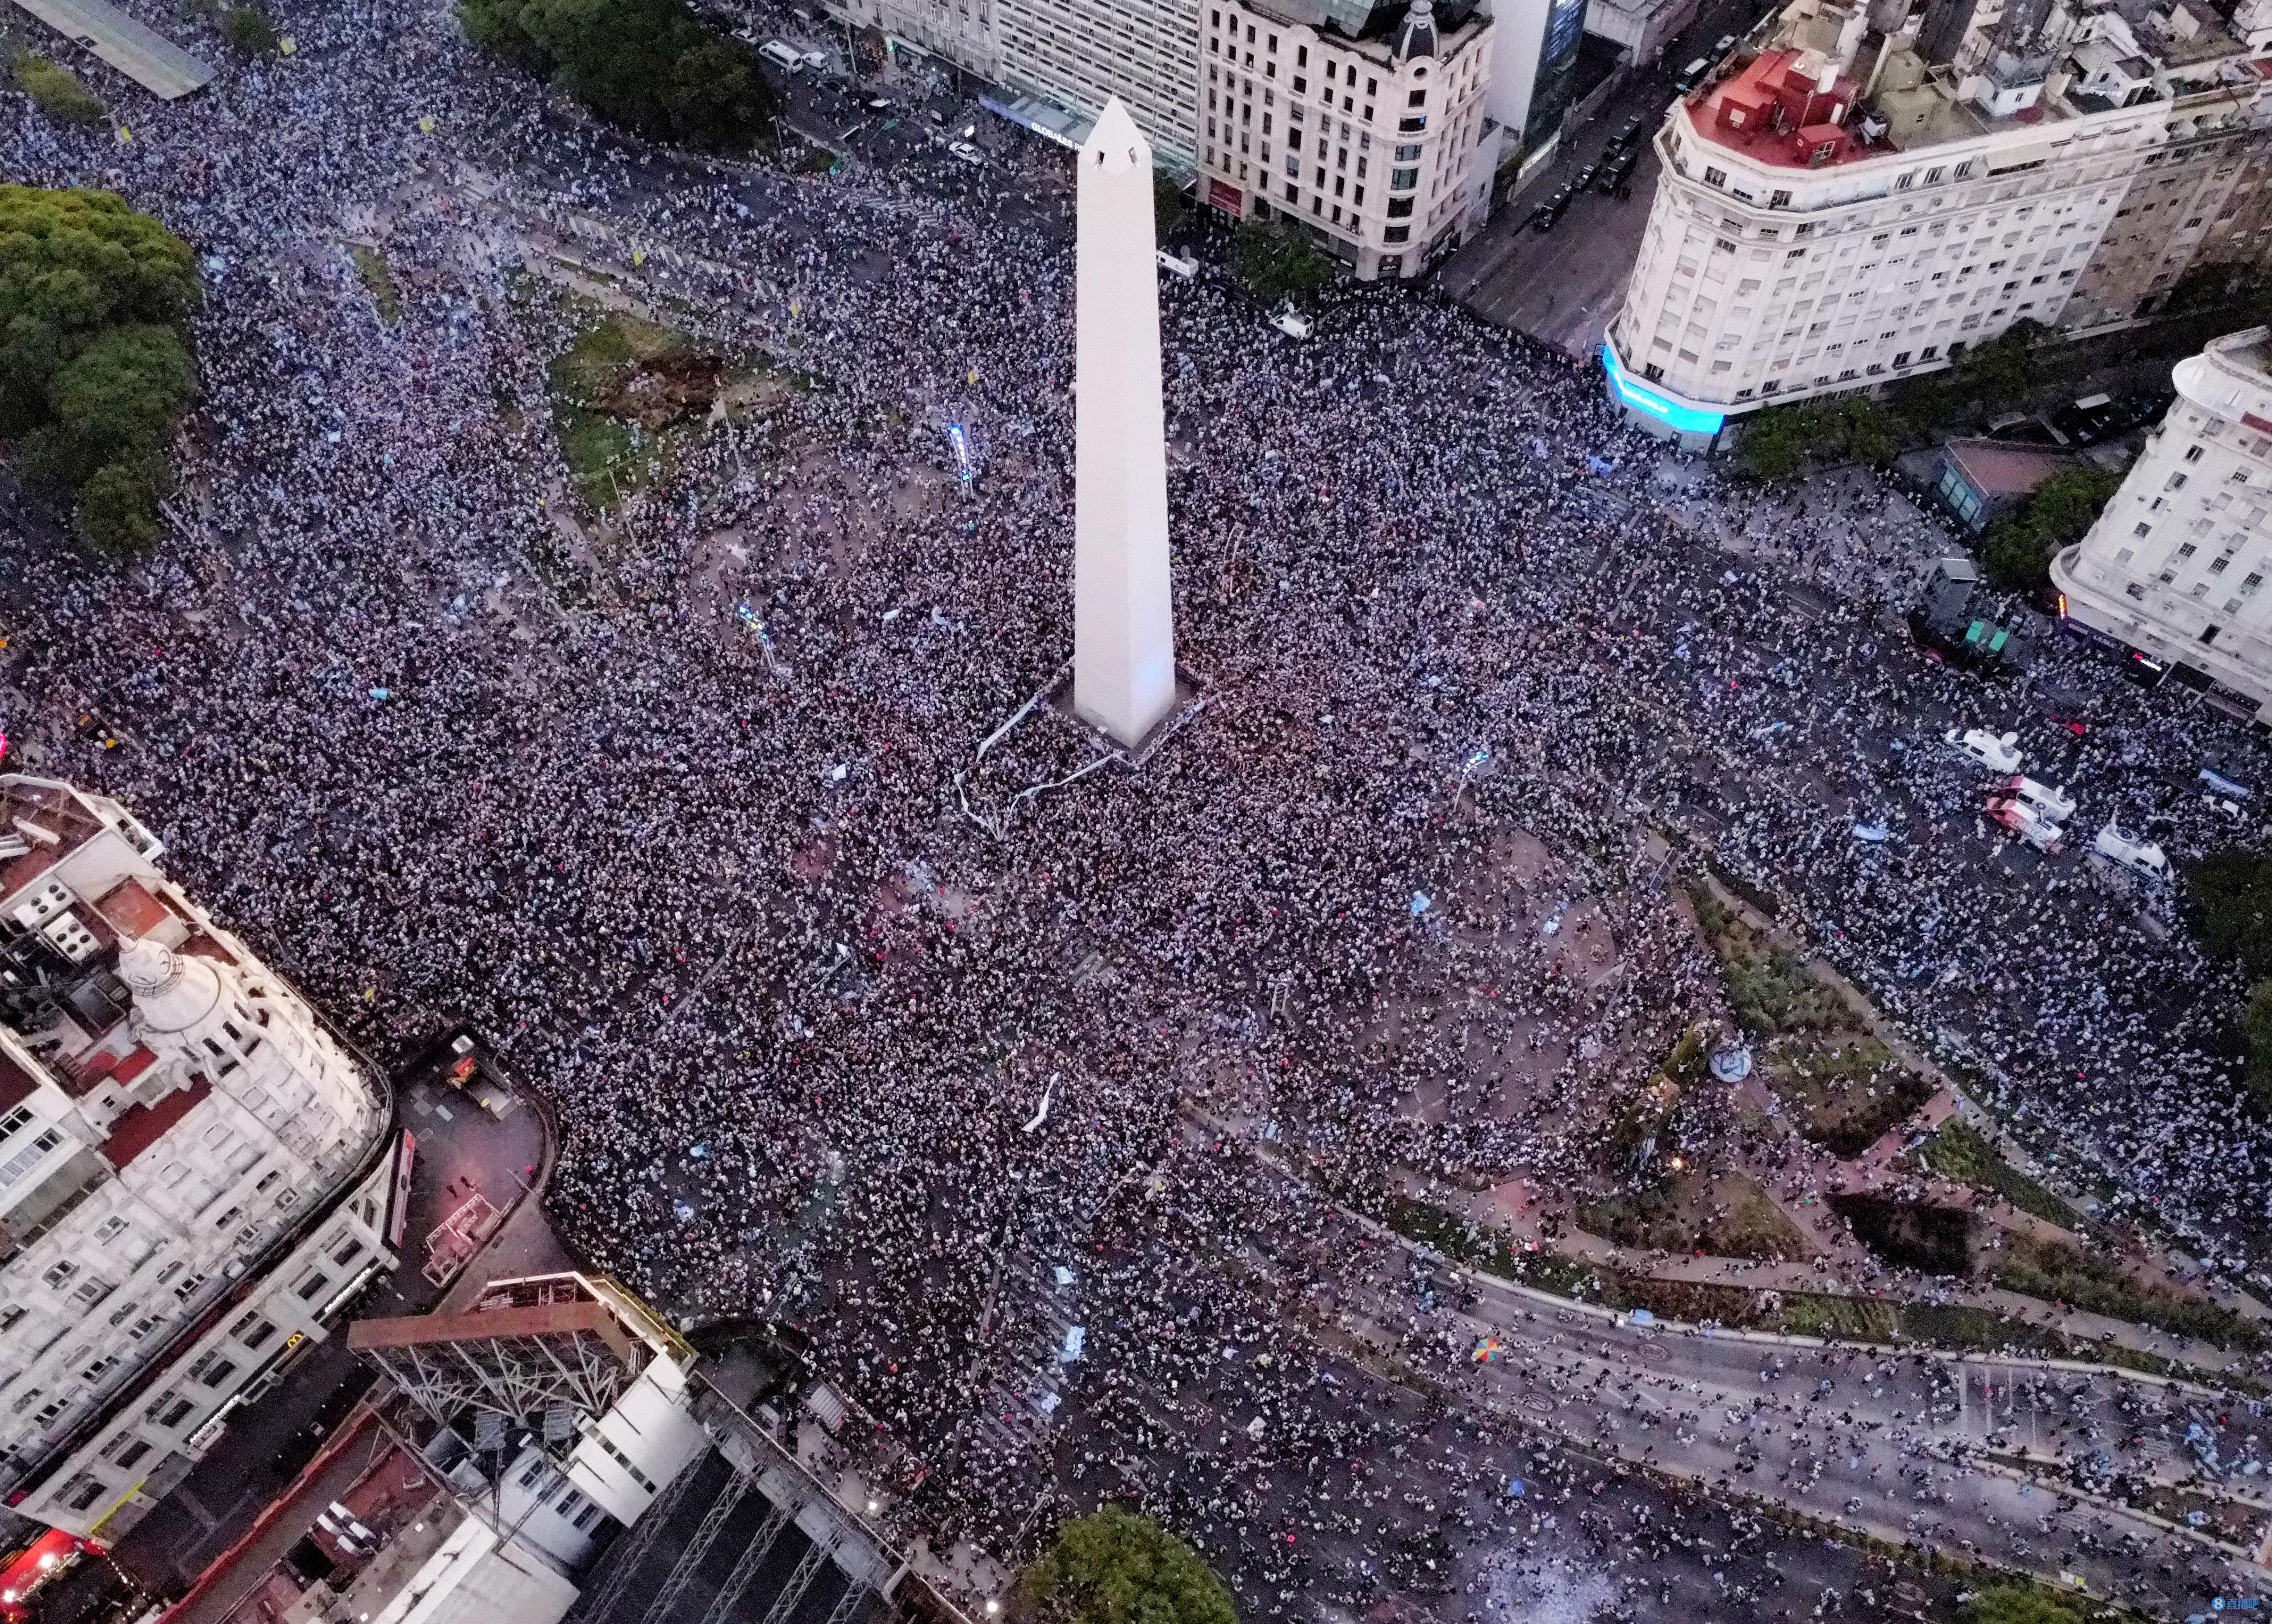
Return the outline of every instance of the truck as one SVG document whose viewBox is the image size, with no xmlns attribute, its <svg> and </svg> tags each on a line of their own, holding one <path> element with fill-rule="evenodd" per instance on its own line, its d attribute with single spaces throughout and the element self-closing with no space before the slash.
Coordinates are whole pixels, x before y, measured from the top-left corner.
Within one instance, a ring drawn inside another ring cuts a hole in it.
<svg viewBox="0 0 2272 1624">
<path fill-rule="evenodd" d="M 1910 611 L 1907 621 L 1914 640 L 1948 663 L 1987 674 L 2014 672 L 2024 667 L 2026 652 L 2022 625 L 2015 614 L 1999 616 L 1983 598 L 1979 571 L 1968 557 L 1950 556 L 1937 560 L 1926 584 L 1922 603 Z"/>
</svg>

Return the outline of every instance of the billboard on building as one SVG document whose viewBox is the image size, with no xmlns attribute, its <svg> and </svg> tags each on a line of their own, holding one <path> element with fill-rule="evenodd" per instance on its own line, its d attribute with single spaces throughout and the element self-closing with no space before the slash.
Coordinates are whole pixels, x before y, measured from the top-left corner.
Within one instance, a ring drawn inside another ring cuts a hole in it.
<svg viewBox="0 0 2272 1624">
<path fill-rule="evenodd" d="M 1568 104 L 1588 9 L 1587 0 L 1551 0 L 1544 25 L 1536 70 L 1523 130 L 1522 151 L 1532 151 L 1556 134 Z"/>
</svg>

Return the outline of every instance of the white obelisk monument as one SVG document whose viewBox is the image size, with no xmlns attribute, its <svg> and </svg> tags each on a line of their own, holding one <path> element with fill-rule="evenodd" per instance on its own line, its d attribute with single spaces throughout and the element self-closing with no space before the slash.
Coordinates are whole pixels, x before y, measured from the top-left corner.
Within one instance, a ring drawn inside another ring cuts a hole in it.
<svg viewBox="0 0 2272 1624">
<path fill-rule="evenodd" d="M 1177 689 L 1171 611 L 1153 173 L 1150 148 L 1120 101 L 1109 99 L 1080 156 L 1078 184 L 1074 710 L 1127 748 L 1143 740 L 1170 710 Z"/>
</svg>

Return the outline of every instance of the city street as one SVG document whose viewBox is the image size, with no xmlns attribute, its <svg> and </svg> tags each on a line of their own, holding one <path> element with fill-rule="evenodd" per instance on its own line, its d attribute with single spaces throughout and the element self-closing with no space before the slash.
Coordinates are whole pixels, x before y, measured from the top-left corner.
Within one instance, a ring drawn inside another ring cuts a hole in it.
<svg viewBox="0 0 2272 1624">
<path fill-rule="evenodd" d="M 1657 63 L 1636 66 L 1628 80 L 1588 123 L 1565 134 L 1554 159 L 1506 199 L 1486 227 L 1438 268 L 1433 281 L 1441 291 L 1484 320 L 1528 335 L 1579 359 L 1596 354 L 1606 324 L 1615 314 L 1648 218 L 1660 165 L 1654 138 L 1673 95 L 1672 80 L 1683 66 L 1725 34 L 1743 33 L 1760 11 L 1754 0 L 1706 0 L 1695 21 L 1665 48 Z M 1536 205 L 1602 159 L 1612 135 L 1631 117 L 1641 120 L 1640 159 L 1629 179 L 1630 197 L 1609 197 L 1588 186 L 1549 232 L 1540 233 L 1529 224 Z"/>
</svg>

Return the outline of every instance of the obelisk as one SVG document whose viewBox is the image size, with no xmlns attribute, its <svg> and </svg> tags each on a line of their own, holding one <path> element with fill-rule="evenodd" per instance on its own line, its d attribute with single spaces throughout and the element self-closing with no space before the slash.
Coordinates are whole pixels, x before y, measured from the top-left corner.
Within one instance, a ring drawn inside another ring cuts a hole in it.
<svg viewBox="0 0 2272 1624">
<path fill-rule="evenodd" d="M 1073 703 L 1077 714 L 1130 748 L 1143 740 L 1170 710 L 1176 689 L 1167 514 L 1165 454 L 1155 252 L 1154 181 L 1150 148 L 1118 98 L 1109 99 L 1080 156 L 1077 205 L 1075 626 Z"/>
</svg>

